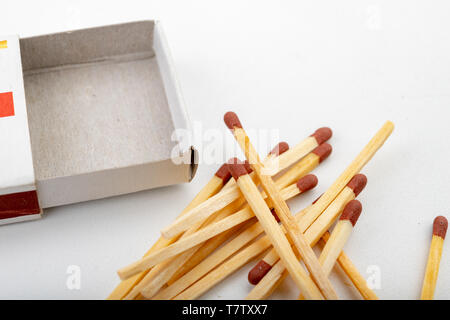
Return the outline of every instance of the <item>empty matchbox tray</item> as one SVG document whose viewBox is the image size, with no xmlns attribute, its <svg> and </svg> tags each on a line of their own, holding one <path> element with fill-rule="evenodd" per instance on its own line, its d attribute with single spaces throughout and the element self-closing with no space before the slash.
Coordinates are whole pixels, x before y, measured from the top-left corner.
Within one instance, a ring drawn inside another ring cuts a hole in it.
<svg viewBox="0 0 450 320">
<path fill-rule="evenodd" d="M 19 39 L 18 35 L 0 38 L 0 224 L 39 218 L 44 208 L 103 198 L 163 186 L 190 181 L 196 172 L 196 149 L 191 145 L 180 146 L 178 132 L 189 132 L 190 128 L 186 111 L 177 83 L 170 55 L 159 21 L 143 21 Z"/>
</svg>

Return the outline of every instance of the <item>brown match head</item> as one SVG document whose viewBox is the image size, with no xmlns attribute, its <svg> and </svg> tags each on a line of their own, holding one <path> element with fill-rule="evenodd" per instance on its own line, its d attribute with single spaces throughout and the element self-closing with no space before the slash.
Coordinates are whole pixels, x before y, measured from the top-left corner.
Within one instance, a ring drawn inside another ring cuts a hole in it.
<svg viewBox="0 0 450 320">
<path fill-rule="evenodd" d="M 349 220 L 352 224 L 354 227 L 362 211 L 362 206 L 360 201 L 356 200 L 350 200 L 344 208 L 343 212 L 340 218 L 340 220 Z"/>
<path fill-rule="evenodd" d="M 289 146 L 287 142 L 281 142 L 275 146 L 269 153 L 269 155 L 273 155 L 278 156 L 282 154 L 288 150 L 289 150 Z"/>
<path fill-rule="evenodd" d="M 316 148 L 311 152 L 315 154 L 319 157 L 319 163 L 320 163 L 327 158 L 331 154 L 332 150 L 332 146 L 328 143 L 323 143 Z"/>
<path fill-rule="evenodd" d="M 260 282 L 261 279 L 269 272 L 272 267 L 271 265 L 267 263 L 263 260 L 262 260 L 258 262 L 258 263 L 255 267 L 251 269 L 248 275 L 248 280 L 251 284 L 256 285 Z"/>
<path fill-rule="evenodd" d="M 353 191 L 355 195 L 355 197 L 359 195 L 359 194 L 365 187 L 367 183 L 367 177 L 363 174 L 358 174 L 354 176 L 347 185 L 347 187 L 351 188 Z"/>
<path fill-rule="evenodd" d="M 237 180 L 240 176 L 249 174 L 246 168 L 245 162 L 243 162 L 236 158 L 233 158 L 229 160 L 228 165 L 229 170 L 234 179 Z"/>
<path fill-rule="evenodd" d="M 298 188 L 301 192 L 305 192 L 309 190 L 314 188 L 318 183 L 318 178 L 313 174 L 309 174 L 305 176 L 298 180 L 297 184 L 296 184 Z"/>
<path fill-rule="evenodd" d="M 239 127 L 237 128 L 242 128 L 242 126 L 239 119 L 235 113 L 230 111 L 224 114 L 224 121 L 227 126 L 230 130 L 234 130 L 234 128 Z"/>
<path fill-rule="evenodd" d="M 318 129 L 310 136 L 314 137 L 319 145 L 325 142 L 330 139 L 332 135 L 332 131 L 330 128 L 326 127 L 323 127 Z"/>
<path fill-rule="evenodd" d="M 215 176 L 216 176 L 221 179 L 222 179 L 223 183 L 224 184 L 225 184 L 230 180 L 231 176 L 231 174 L 228 167 L 228 163 L 225 163 L 216 171 Z"/>
<path fill-rule="evenodd" d="M 433 224 L 433 234 L 442 238 L 445 239 L 446 234 L 448 226 L 448 222 L 446 218 L 443 216 L 439 216 L 435 218 Z"/>
</svg>

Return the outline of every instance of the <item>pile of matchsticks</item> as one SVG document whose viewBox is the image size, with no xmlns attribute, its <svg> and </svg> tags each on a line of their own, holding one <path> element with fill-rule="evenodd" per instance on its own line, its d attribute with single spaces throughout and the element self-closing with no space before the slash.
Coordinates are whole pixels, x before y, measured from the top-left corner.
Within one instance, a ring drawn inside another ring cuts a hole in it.
<svg viewBox="0 0 450 320">
<path fill-rule="evenodd" d="M 254 285 L 246 299 L 266 299 L 289 274 L 300 290 L 299 299 L 338 299 L 337 295 L 328 278 L 329 274 L 337 262 L 364 299 L 378 299 L 351 261 L 342 250 L 362 210 L 361 203 L 355 199 L 367 184 L 367 177 L 359 172 L 384 143 L 393 131 L 394 125 L 388 121 L 383 126 L 331 186 L 311 205 L 294 215 L 290 211 L 285 201 L 314 188 L 318 181 L 310 172 L 331 154 L 332 147 L 326 142 L 332 135 L 330 128 L 321 128 L 293 148 L 289 148 L 286 143 L 279 143 L 262 162 L 235 113 L 229 111 L 224 118 L 225 122 L 248 160 L 244 162 L 235 158 L 222 165 L 211 179 L 173 223 L 162 230 L 162 236 L 141 259 L 117 271 L 122 281 L 107 299 L 195 299 L 255 258 L 264 256 L 249 273 L 249 282 Z M 323 248 L 318 259 L 311 248 L 319 243 Z M 327 230 L 336 222 L 330 235 Z"/>
</svg>

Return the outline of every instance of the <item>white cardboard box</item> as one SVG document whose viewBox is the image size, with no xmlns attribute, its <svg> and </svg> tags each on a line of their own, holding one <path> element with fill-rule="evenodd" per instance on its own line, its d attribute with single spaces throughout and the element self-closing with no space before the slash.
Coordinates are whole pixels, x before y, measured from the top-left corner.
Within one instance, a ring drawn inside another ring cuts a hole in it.
<svg viewBox="0 0 450 320">
<path fill-rule="evenodd" d="M 169 51 L 159 21 L 143 21 L 20 39 L 16 36 L 0 37 L 0 146 L 4 151 L 0 152 L 0 166 L 8 169 L 0 171 L 0 223 L 9 223 L 41 216 L 39 209 L 112 196 L 189 181 L 194 177 L 196 169 L 196 149 L 191 145 L 180 147 L 174 129 L 190 130 L 188 118 L 177 83 Z M 11 98 L 14 106 L 14 114 L 8 114 Z M 36 189 L 40 207 L 36 207 Z"/>
</svg>

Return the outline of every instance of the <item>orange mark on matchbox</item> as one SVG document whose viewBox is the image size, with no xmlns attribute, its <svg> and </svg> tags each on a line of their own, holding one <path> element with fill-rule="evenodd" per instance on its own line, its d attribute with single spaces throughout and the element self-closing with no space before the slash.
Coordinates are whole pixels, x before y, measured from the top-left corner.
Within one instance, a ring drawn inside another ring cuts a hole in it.
<svg viewBox="0 0 450 320">
<path fill-rule="evenodd" d="M 6 92 L 4 93 L 0 93 L 0 118 L 5 117 L 13 116 L 15 115 L 14 111 L 13 94 L 12 92 Z"/>
<path fill-rule="evenodd" d="M 0 40 L 0 49 L 6 49 L 7 47 L 7 40 Z"/>
</svg>

